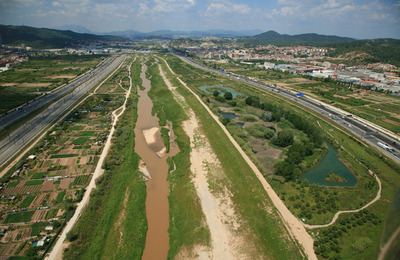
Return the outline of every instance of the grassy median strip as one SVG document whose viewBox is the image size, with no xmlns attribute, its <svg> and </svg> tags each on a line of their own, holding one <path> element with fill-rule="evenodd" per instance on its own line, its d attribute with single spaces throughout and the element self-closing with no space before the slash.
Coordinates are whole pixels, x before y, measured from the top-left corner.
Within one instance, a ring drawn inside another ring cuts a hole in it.
<svg viewBox="0 0 400 260">
<path fill-rule="evenodd" d="M 239 215 L 243 217 L 249 225 L 250 232 L 257 237 L 256 246 L 262 256 L 278 259 L 297 259 L 301 258 L 300 252 L 294 241 L 290 239 L 289 235 L 286 229 L 267 194 L 250 168 L 222 130 L 198 101 L 191 93 L 182 87 L 178 87 L 178 91 L 185 97 L 186 101 L 194 111 L 202 124 L 202 128 L 219 160 L 227 176 L 224 182 L 233 194 L 231 198 Z M 186 73 L 190 75 L 192 71 L 183 71 L 181 64 L 175 63 L 180 73 Z"/>
<path fill-rule="evenodd" d="M 137 116 L 137 103 L 138 97 L 133 93 L 127 104 L 127 109 L 124 114 L 119 120 L 116 130 L 119 134 L 114 136 L 113 145 L 104 163 L 105 173 L 96 182 L 98 186 L 91 197 L 89 204 L 79 221 L 68 237 L 72 240 L 76 239 L 65 254 L 64 259 L 140 259 L 144 248 L 147 225 L 145 210 L 146 187 L 141 175 L 137 172 L 139 157 L 134 151 L 134 129 Z"/>
</svg>

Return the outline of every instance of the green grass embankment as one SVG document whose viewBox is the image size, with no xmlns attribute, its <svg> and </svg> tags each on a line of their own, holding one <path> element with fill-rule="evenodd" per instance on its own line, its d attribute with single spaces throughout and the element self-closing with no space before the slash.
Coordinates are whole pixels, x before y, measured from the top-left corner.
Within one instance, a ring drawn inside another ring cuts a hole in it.
<svg viewBox="0 0 400 260">
<path fill-rule="evenodd" d="M 242 228 L 241 232 L 249 232 L 256 237 L 255 246 L 260 255 L 266 258 L 279 259 L 298 259 L 302 258 L 299 249 L 289 235 L 270 199 L 254 173 L 219 126 L 193 95 L 179 84 L 178 91 L 185 97 L 186 101 L 194 111 L 200 122 L 204 133 L 207 137 L 213 150 L 216 154 L 226 175 L 225 179 L 220 182 L 232 192 L 231 199 L 235 206 L 236 211 L 245 221 L 248 225 L 244 231 Z M 194 72 L 184 64 L 180 64 L 175 58 L 167 57 L 168 61 L 175 59 L 172 65 L 172 69 L 177 73 L 183 74 L 187 77 L 192 77 L 197 71 Z"/>
<path fill-rule="evenodd" d="M 175 141 L 179 147 L 180 152 L 171 159 L 168 159 L 170 170 L 174 168 L 173 164 L 175 163 L 176 169 L 174 172 L 169 174 L 168 179 L 170 187 L 169 203 L 170 223 L 169 229 L 170 241 L 170 247 L 168 255 L 168 259 L 173 259 L 182 248 L 190 248 L 196 245 L 209 245 L 210 241 L 209 229 L 205 225 L 205 217 L 201 208 L 200 202 L 191 179 L 190 164 L 190 140 L 182 128 L 182 122 L 188 119 L 183 109 L 175 100 L 172 93 L 168 89 L 159 73 L 158 64 L 149 67 L 149 73 L 151 76 L 151 89 L 148 94 L 153 101 L 153 110 L 160 119 L 167 120 L 172 122 L 173 132 L 177 137 Z"/>
<path fill-rule="evenodd" d="M 134 151 L 134 129 L 137 116 L 137 104 L 138 98 L 134 87 L 131 96 L 128 100 L 126 111 L 120 118 L 116 128 L 116 134 L 113 138 L 113 145 L 105 161 L 105 173 L 96 181 L 97 187 L 90 199 L 89 205 L 72 231 L 77 236 L 77 240 L 71 244 L 70 248 L 65 254 L 64 259 L 140 259 L 144 248 L 147 225 L 145 210 L 146 187 L 141 174 L 137 172 L 139 157 Z"/>
</svg>

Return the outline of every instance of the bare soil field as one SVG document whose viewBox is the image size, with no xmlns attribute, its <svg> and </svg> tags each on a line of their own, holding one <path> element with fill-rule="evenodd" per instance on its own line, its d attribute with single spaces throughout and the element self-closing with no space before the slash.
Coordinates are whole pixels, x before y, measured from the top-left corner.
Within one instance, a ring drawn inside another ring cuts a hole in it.
<svg viewBox="0 0 400 260">
<path fill-rule="evenodd" d="M 19 84 L 17 83 L 1 83 L 0 85 L 2 86 L 11 87 L 16 86 Z"/>
<path fill-rule="evenodd" d="M 50 194 L 49 201 L 52 202 L 57 198 L 58 194 L 58 192 L 53 192 Z"/>
<path fill-rule="evenodd" d="M 62 179 L 58 188 L 61 189 L 65 190 L 69 189 L 69 184 L 73 182 L 75 178 L 64 178 L 63 181 Z"/>
<path fill-rule="evenodd" d="M 59 209 L 57 213 L 56 217 L 62 216 L 64 214 L 65 210 L 61 209 Z"/>
<path fill-rule="evenodd" d="M 45 181 L 42 185 L 41 190 L 40 188 L 40 192 L 49 191 L 55 190 L 56 186 L 54 185 L 53 181 Z"/>
<path fill-rule="evenodd" d="M 80 165 L 85 165 L 89 160 L 91 156 L 83 156 L 85 157 L 81 157 L 79 164 Z"/>
<path fill-rule="evenodd" d="M 19 84 L 16 84 L 22 87 L 46 87 L 51 85 L 54 83 L 23 83 Z"/>
<path fill-rule="evenodd" d="M 12 255 L 12 254 L 16 248 L 17 248 L 18 244 L 12 243 L 5 245 L 5 247 L 2 253 L 0 254 L 5 255 Z"/>
<path fill-rule="evenodd" d="M 1 240 L 2 243 L 15 242 L 21 240 L 25 240 L 25 239 L 30 237 L 31 229 L 32 228 L 26 228 L 22 229 L 19 229 L 7 232 Z M 18 233 L 22 237 L 17 239 Z"/>
<path fill-rule="evenodd" d="M 30 206 L 33 207 L 39 207 L 41 204 L 46 195 L 47 194 L 41 194 L 37 196 L 36 196 L 34 200 L 32 202 Z"/>
<path fill-rule="evenodd" d="M 77 161 L 78 157 L 72 157 L 70 158 L 64 158 L 60 159 L 59 165 L 62 166 L 73 166 L 77 164 Z"/>
<path fill-rule="evenodd" d="M 36 210 L 32 217 L 32 222 L 36 222 L 43 220 L 44 220 L 45 217 L 48 211 L 49 210 Z"/>
<path fill-rule="evenodd" d="M 35 185 L 33 186 L 28 186 L 9 188 L 5 188 L 1 194 L 5 196 L 12 195 L 26 194 L 27 192 L 34 193 L 39 191 L 41 187 L 41 185 Z"/>
</svg>

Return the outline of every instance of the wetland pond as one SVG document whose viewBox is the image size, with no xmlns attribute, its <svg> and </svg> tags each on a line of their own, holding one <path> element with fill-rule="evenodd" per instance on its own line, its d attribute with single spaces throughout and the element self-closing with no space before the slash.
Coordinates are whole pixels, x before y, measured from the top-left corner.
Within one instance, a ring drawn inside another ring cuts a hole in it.
<svg viewBox="0 0 400 260">
<path fill-rule="evenodd" d="M 329 143 L 325 142 L 328 147 L 328 151 L 320 161 L 313 167 L 304 173 L 300 180 L 307 180 L 311 184 L 317 184 L 327 186 L 338 186 L 349 187 L 357 185 L 357 179 L 338 158 L 337 155 L 338 153 Z M 335 175 L 328 176 L 331 172 Z M 335 179 L 339 181 L 328 181 Z"/>
</svg>

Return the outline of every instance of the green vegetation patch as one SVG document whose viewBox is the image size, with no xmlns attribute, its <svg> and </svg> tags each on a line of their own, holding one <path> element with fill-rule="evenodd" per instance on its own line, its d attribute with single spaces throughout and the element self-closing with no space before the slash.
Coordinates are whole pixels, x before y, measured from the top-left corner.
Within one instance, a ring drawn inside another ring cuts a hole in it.
<svg viewBox="0 0 400 260">
<path fill-rule="evenodd" d="M 44 222 L 43 223 L 39 222 L 40 223 L 36 223 L 32 224 L 31 228 L 32 228 L 31 232 L 31 236 L 38 236 L 40 232 L 44 230 L 44 227 L 48 225 L 48 223 Z"/>
<path fill-rule="evenodd" d="M 23 185 L 26 186 L 40 185 L 45 181 L 43 180 L 29 180 Z"/>
<path fill-rule="evenodd" d="M 82 175 L 75 177 L 74 182 L 73 180 L 72 185 L 86 185 L 86 184 L 88 181 L 90 177 L 90 175 Z"/>
<path fill-rule="evenodd" d="M 30 195 L 32 196 L 27 196 L 22 202 L 20 205 L 20 208 L 25 208 L 29 207 L 30 203 L 31 204 L 35 197 L 34 195 Z"/>
<path fill-rule="evenodd" d="M 82 145 L 89 141 L 90 137 L 79 137 L 73 141 L 72 144 L 75 145 Z"/>
<path fill-rule="evenodd" d="M 66 193 L 66 191 L 61 191 L 63 192 L 58 193 L 56 200 L 56 203 L 62 203 L 65 195 Z"/>
<path fill-rule="evenodd" d="M 336 174 L 332 173 L 328 173 L 328 175 L 325 179 L 326 181 L 336 183 L 343 183 L 347 182 L 346 179 Z"/>
<path fill-rule="evenodd" d="M 161 128 L 161 136 L 163 139 L 164 144 L 166 148 L 166 153 L 168 153 L 170 149 L 169 132 L 171 131 L 167 128 Z"/>
<path fill-rule="evenodd" d="M 50 219 L 55 218 L 58 212 L 58 208 L 53 208 L 49 210 L 48 210 L 46 214 L 45 219 Z"/>
<path fill-rule="evenodd" d="M 73 131 L 79 131 L 84 129 L 84 126 L 76 125 L 74 127 L 73 125 L 70 129 Z"/>
<path fill-rule="evenodd" d="M 255 117 L 250 115 L 247 115 L 239 117 L 239 120 L 246 122 L 254 122 L 258 121 L 258 118 Z"/>
<path fill-rule="evenodd" d="M 76 157 L 80 155 L 78 154 L 56 154 L 54 155 L 53 155 L 49 158 L 52 159 L 61 158 L 65 158 Z"/>
<path fill-rule="evenodd" d="M 89 145 L 85 145 L 87 146 L 74 146 L 73 149 L 89 149 L 92 147 Z"/>
<path fill-rule="evenodd" d="M 47 173 L 45 172 L 36 172 L 38 173 L 34 173 L 31 177 L 31 179 L 40 179 L 44 178 Z"/>
<path fill-rule="evenodd" d="M 81 136 L 95 136 L 96 135 L 96 131 L 82 131 L 80 135 Z"/>
<path fill-rule="evenodd" d="M 21 182 L 19 181 L 14 181 L 16 182 L 11 182 L 7 184 L 7 188 L 17 187 L 16 186 Z"/>
<path fill-rule="evenodd" d="M 250 135 L 256 138 L 263 139 L 265 139 L 267 134 L 269 138 L 271 130 L 274 134 L 274 131 L 273 130 L 268 128 L 268 127 L 261 123 L 254 123 L 256 124 L 252 124 L 246 127 L 245 128 L 245 129 L 249 134 Z"/>
<path fill-rule="evenodd" d="M 5 221 L 4 219 L 4 224 L 12 223 L 29 222 L 31 219 L 34 213 L 34 211 L 22 211 L 24 212 L 19 212 L 7 215 Z"/>
</svg>

